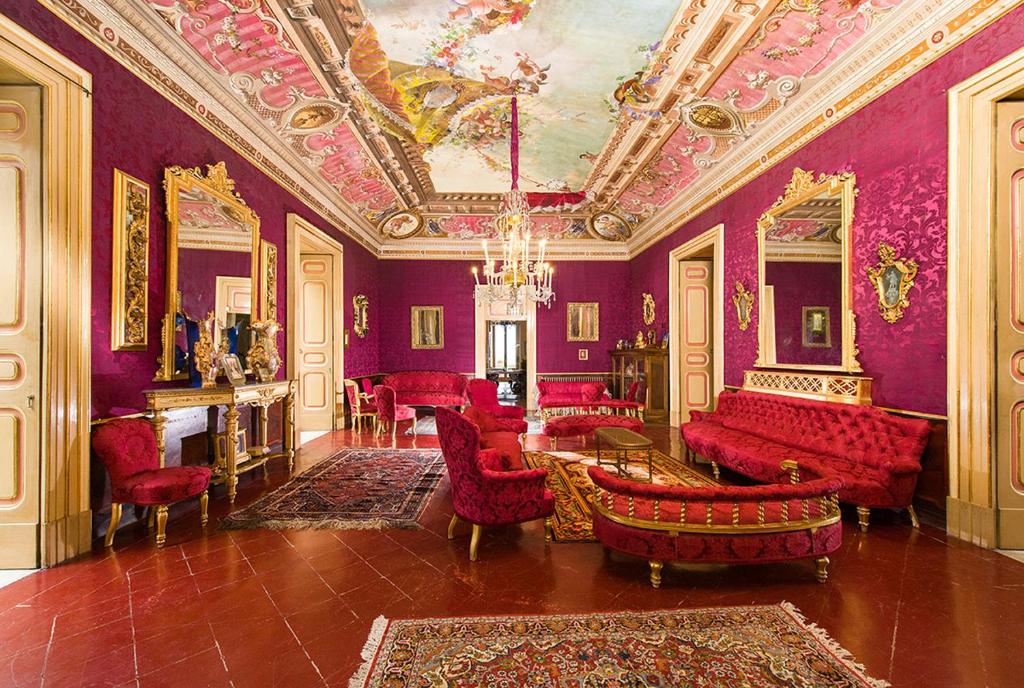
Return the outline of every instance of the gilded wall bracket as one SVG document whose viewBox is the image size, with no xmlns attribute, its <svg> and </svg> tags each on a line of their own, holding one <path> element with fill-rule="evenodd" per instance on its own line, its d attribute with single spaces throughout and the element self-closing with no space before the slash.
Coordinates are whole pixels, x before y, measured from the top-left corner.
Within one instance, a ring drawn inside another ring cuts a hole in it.
<svg viewBox="0 0 1024 688">
<path fill-rule="evenodd" d="M 905 309 L 910 307 L 908 295 L 918 272 L 919 265 L 913 259 L 898 258 L 895 249 L 885 242 L 880 242 L 878 249 L 879 263 L 866 269 L 869 277 L 877 293 L 879 313 L 886 322 L 894 324 L 903 317 Z"/>
</svg>

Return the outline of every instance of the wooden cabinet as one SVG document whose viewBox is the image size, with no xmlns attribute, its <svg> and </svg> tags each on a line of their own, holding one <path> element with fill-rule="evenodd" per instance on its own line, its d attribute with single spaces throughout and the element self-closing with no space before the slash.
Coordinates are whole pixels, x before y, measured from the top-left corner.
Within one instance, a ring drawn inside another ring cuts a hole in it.
<svg viewBox="0 0 1024 688">
<path fill-rule="evenodd" d="M 613 387 L 612 392 L 616 398 L 624 398 L 632 383 L 641 378 L 647 382 L 645 421 L 654 424 L 666 424 L 669 418 L 669 400 L 668 349 L 649 348 L 645 349 L 611 350 Z"/>
</svg>

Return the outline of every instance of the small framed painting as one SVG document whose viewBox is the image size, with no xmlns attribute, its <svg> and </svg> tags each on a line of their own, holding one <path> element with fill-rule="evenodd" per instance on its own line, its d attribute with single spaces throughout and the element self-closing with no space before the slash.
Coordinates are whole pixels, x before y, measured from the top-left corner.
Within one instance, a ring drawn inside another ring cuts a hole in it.
<svg viewBox="0 0 1024 688">
<path fill-rule="evenodd" d="M 589 349 L 584 349 L 580 348 L 582 349 L 578 349 L 578 360 L 583 361 L 587 361 L 589 358 Z"/>
<path fill-rule="evenodd" d="M 245 384 L 245 375 L 238 356 L 234 354 L 226 354 L 222 357 L 221 364 L 224 372 L 232 386 L 236 386 Z"/>
<path fill-rule="evenodd" d="M 831 348 L 830 308 L 823 306 L 804 306 L 802 310 L 802 343 L 804 348 Z"/>
<path fill-rule="evenodd" d="M 412 306 L 411 311 L 411 349 L 444 349 L 444 327 L 443 306 Z"/>
</svg>

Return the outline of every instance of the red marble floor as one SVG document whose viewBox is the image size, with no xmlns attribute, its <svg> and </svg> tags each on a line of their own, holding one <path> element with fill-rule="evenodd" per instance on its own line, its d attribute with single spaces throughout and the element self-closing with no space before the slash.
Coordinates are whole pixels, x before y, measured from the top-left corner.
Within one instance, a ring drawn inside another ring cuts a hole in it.
<svg viewBox="0 0 1024 688">
<path fill-rule="evenodd" d="M 375 617 L 574 612 L 791 602 L 864 663 L 869 673 L 898 687 L 1020 687 L 1020 635 L 1024 625 L 1024 563 L 944 537 L 943 531 L 927 525 L 915 532 L 901 515 L 875 514 L 871 531 L 863 536 L 848 518 L 842 549 L 834 555 L 829 583 L 815 583 L 809 562 L 757 567 L 666 569 L 662 590 L 649 587 L 645 562 L 603 553 L 597 544 L 553 544 L 546 550 L 540 523 L 488 532 L 481 545 L 481 561 L 468 561 L 468 535 L 449 543 L 445 533 L 451 513 L 448 483 L 443 480 L 422 517 L 423 530 L 353 531 L 221 531 L 214 524 L 228 509 L 220 491 L 211 500 L 211 526 L 201 531 L 196 511 L 172 512 L 166 548 L 155 550 L 140 524 L 122 528 L 111 553 L 98 548 L 90 557 L 30 576 L 0 590 L 0 686 L 346 686 Z M 341 431 L 315 440 L 299 453 L 299 470 L 350 444 L 372 445 L 374 440 Z M 242 506 L 287 479 L 279 464 L 266 482 L 253 473 L 242 478 L 238 504 Z M 649 428 L 660 449 L 679 455 L 677 430 Z M 401 446 L 436 447 L 436 437 L 400 438 Z M 544 437 L 528 437 L 528 449 L 547 446 Z"/>
</svg>

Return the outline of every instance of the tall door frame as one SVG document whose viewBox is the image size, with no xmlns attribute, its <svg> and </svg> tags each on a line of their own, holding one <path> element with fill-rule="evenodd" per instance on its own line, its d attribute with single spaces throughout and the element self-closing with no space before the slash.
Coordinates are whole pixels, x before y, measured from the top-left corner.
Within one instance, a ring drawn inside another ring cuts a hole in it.
<svg viewBox="0 0 1024 688">
<path fill-rule="evenodd" d="M 712 253 L 714 290 L 713 288 L 713 394 L 715 399 L 724 388 L 724 273 L 723 265 L 724 247 L 724 224 L 719 224 L 674 249 L 668 255 L 669 293 L 669 372 L 671 425 L 678 425 L 681 417 L 681 372 L 678 363 L 680 352 L 680 331 L 679 264 L 688 259 L 702 257 L 697 254 L 706 254 L 710 246 Z"/>
<path fill-rule="evenodd" d="M 295 213 L 287 213 L 286 246 L 287 276 L 287 316 L 290 324 L 286 327 L 286 366 L 289 379 L 296 379 L 298 374 L 297 344 L 300 285 L 300 256 L 305 251 L 332 255 L 333 261 L 333 291 L 332 295 L 334 319 L 333 336 L 334 360 L 334 426 L 336 430 L 343 424 L 338 422 L 337 401 L 344 396 L 344 355 L 345 341 L 344 318 L 345 309 L 344 294 L 344 248 L 342 244 Z M 297 442 L 301 442 L 301 437 L 297 437 Z"/>
<path fill-rule="evenodd" d="M 992 250 L 995 229 L 994 128 L 996 103 L 1024 89 L 1024 48 L 949 89 L 948 238 L 948 289 L 947 390 L 949 465 L 949 494 L 947 498 L 947 533 L 987 548 L 996 546 L 997 524 L 995 425 L 996 385 L 994 323 L 995 309 Z"/>
<path fill-rule="evenodd" d="M 525 313 L 517 316 L 491 316 L 488 302 L 478 297 L 486 287 L 477 286 L 474 293 L 475 311 L 475 345 L 474 349 L 475 367 L 475 377 L 486 378 L 486 356 L 487 322 L 492 320 L 525 321 L 526 327 L 527 389 L 526 399 L 527 411 L 532 412 L 536 411 L 537 355 L 537 332 L 536 303 L 528 299 L 526 300 Z"/>
<path fill-rule="evenodd" d="M 41 87 L 43 96 L 44 175 L 42 321 L 43 328 L 40 415 L 40 504 L 38 565 L 50 566 L 88 551 L 91 546 L 92 519 L 89 476 L 91 396 L 91 188 L 92 168 L 91 145 L 91 74 L 0 13 L 0 59 Z"/>
</svg>

